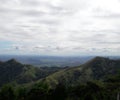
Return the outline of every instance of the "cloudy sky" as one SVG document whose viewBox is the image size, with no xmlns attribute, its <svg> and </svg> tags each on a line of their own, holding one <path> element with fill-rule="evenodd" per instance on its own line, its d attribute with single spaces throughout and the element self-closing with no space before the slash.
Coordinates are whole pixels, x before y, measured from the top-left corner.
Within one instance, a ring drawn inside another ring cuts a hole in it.
<svg viewBox="0 0 120 100">
<path fill-rule="evenodd" d="M 0 54 L 21 54 L 46 55 L 120 55 L 120 0 L 0 0 Z"/>
</svg>

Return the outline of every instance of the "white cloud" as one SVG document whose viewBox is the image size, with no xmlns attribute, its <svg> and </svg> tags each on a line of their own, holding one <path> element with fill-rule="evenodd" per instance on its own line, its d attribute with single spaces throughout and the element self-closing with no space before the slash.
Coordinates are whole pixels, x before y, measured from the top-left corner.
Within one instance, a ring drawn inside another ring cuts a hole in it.
<svg viewBox="0 0 120 100">
<path fill-rule="evenodd" d="M 60 55 L 69 55 L 94 54 L 119 55 L 120 43 L 120 28 L 119 30 L 120 22 L 120 1 L 118 0 L 88 0 L 90 1 L 84 0 L 4 0 L 0 0 L 0 40 L 9 41 L 13 41 L 15 46 L 11 46 L 10 50 L 16 53 L 20 52 L 23 53 L 36 53 Z"/>
</svg>

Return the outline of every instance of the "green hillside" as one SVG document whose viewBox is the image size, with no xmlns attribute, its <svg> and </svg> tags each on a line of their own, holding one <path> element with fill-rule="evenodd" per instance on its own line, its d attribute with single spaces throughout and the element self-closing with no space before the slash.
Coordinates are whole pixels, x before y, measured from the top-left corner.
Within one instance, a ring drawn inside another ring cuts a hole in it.
<svg viewBox="0 0 120 100">
<path fill-rule="evenodd" d="M 34 67 L 30 65 L 25 65 L 18 62 L 14 59 L 12 59 L 6 62 L 0 62 L 0 100 L 115 100 L 119 97 L 120 89 L 120 60 L 112 60 L 108 58 L 98 57 L 97 57 L 93 59 L 82 65 L 74 67 L 59 68 L 57 67 L 42 67 L 40 68 Z M 14 81 L 16 83 L 20 85 L 17 85 L 13 84 Z"/>
<path fill-rule="evenodd" d="M 62 70 L 51 75 L 45 78 L 45 81 L 53 86 L 59 83 L 63 83 L 68 86 L 69 85 L 73 85 L 88 82 L 86 81 L 99 80 L 104 80 L 106 77 L 110 75 L 114 75 L 120 71 L 120 60 L 110 60 L 109 58 L 97 57 L 80 66 L 70 68 Z"/>
<path fill-rule="evenodd" d="M 11 60 L 4 62 L 0 62 L 0 86 L 2 86 L 4 84 L 14 82 L 20 84 L 28 83 L 36 81 L 36 80 L 44 78 L 52 73 L 56 72 L 57 71 L 62 69 L 63 68 L 55 67 L 50 67 L 52 68 L 44 67 L 40 67 L 42 68 L 35 67 L 31 65 L 28 65 L 22 64 L 18 62 L 14 59 L 11 59 Z"/>
</svg>

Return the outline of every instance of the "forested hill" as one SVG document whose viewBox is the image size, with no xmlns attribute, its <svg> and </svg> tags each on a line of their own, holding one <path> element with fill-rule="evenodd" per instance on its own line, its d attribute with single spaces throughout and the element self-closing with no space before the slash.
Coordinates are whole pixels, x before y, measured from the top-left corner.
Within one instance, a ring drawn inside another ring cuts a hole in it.
<svg viewBox="0 0 120 100">
<path fill-rule="evenodd" d="M 6 62 L 0 62 L 0 85 L 2 86 L 0 89 L 0 100 L 115 100 L 119 97 L 120 89 L 120 72 L 119 74 L 120 66 L 120 60 L 111 60 L 107 58 L 99 57 L 97 57 L 93 59 L 82 65 L 76 67 L 68 68 L 69 67 L 63 68 L 58 68 L 54 67 L 50 68 L 43 67 L 41 68 L 37 68 L 30 65 L 25 65 L 18 62 L 14 59 L 12 59 Z M 16 86 L 12 83 L 16 81 Z"/>
<path fill-rule="evenodd" d="M 58 84 L 59 83 L 63 83 L 67 85 L 73 85 L 89 81 L 96 80 L 100 80 L 104 81 L 106 77 L 108 77 L 110 75 L 114 75 L 120 72 L 120 60 L 112 60 L 108 58 L 98 57 L 96 57 L 92 59 L 86 63 L 82 65 L 75 67 L 74 67 L 67 69 L 62 70 L 57 72 L 53 74 L 48 76 L 45 80 L 52 85 Z"/>
<path fill-rule="evenodd" d="M 40 79 L 44 78 L 52 73 L 53 73 L 59 70 L 63 69 L 65 68 L 53 67 L 39 67 L 41 68 L 35 67 L 31 65 L 22 64 L 15 60 L 16 59 L 12 59 L 10 60 L 9 60 L 5 62 L 0 62 L 0 86 L 2 86 L 4 84 L 14 82 L 20 84 L 29 83 L 37 80 Z"/>
<path fill-rule="evenodd" d="M 82 65 L 75 67 L 55 67 L 42 67 L 38 68 L 31 65 L 22 64 L 18 62 L 14 59 L 12 59 L 8 61 L 4 62 L 0 62 L 0 86 L 2 86 L 4 84 L 12 82 L 15 82 L 19 84 L 29 83 L 38 81 L 42 81 L 43 80 L 53 86 L 59 84 L 59 83 L 63 83 L 67 85 L 73 85 L 78 84 L 82 82 L 85 82 L 93 80 L 104 80 L 107 76 L 112 75 L 113 75 L 117 74 L 120 70 L 120 60 L 112 60 L 108 58 L 99 57 L 95 57 L 86 63 Z"/>
</svg>

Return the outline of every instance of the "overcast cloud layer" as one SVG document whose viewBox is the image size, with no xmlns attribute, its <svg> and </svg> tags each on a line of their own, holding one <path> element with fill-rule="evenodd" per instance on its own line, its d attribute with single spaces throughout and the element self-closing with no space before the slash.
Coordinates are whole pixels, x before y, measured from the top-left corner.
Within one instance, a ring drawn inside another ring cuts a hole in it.
<svg viewBox="0 0 120 100">
<path fill-rule="evenodd" d="M 29 54 L 50 55 L 120 55 L 120 0 L 0 0 L 0 54 Z"/>
</svg>

